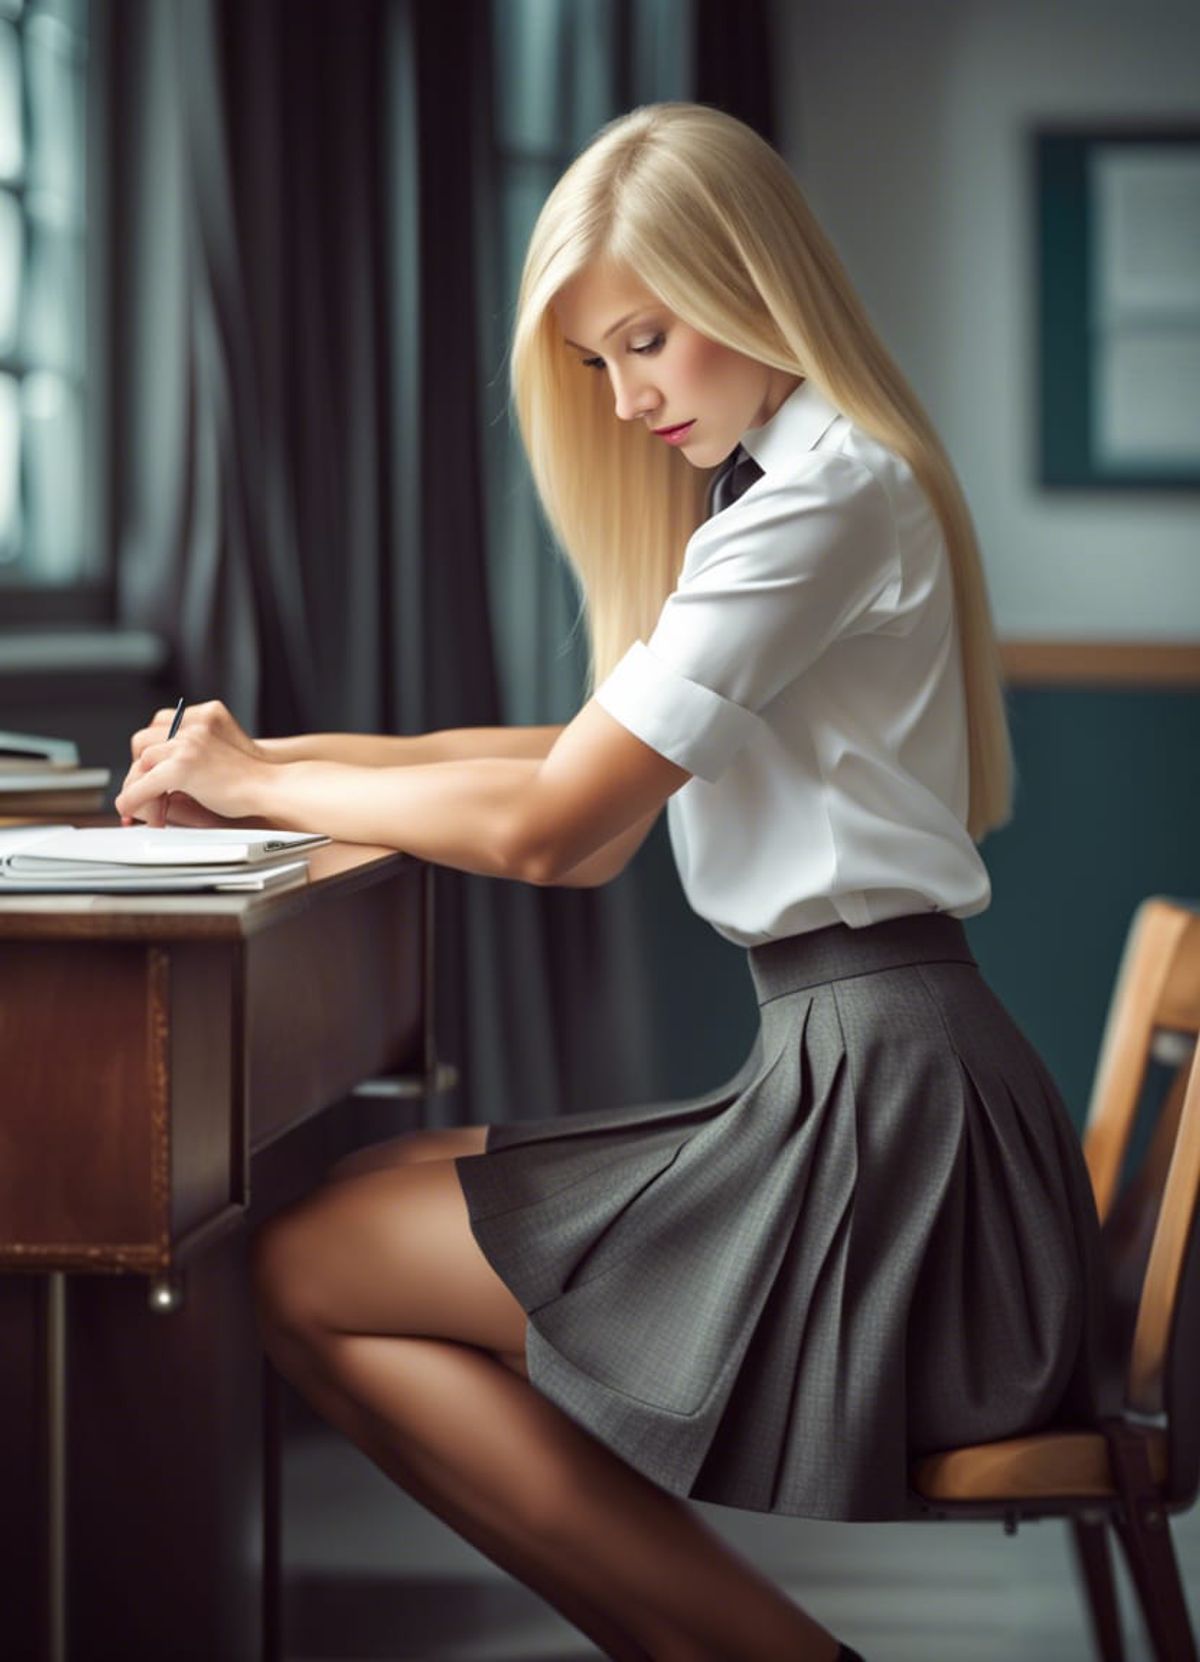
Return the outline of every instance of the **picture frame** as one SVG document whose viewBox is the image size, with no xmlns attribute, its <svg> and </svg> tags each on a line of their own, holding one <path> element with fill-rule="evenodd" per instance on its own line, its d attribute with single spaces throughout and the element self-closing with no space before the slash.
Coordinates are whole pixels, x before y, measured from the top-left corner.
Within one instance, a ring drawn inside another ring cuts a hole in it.
<svg viewBox="0 0 1200 1662">
<path fill-rule="evenodd" d="M 1200 490 L 1200 123 L 1161 123 L 1039 127 L 1033 135 L 1037 316 L 1037 476 L 1044 488 Z"/>
</svg>

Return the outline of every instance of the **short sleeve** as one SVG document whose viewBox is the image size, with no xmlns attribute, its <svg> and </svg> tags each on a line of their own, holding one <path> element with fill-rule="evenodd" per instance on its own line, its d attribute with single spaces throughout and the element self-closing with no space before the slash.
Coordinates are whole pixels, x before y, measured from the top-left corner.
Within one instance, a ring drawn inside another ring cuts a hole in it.
<svg viewBox="0 0 1200 1662">
<path fill-rule="evenodd" d="M 802 469 L 777 478 L 768 473 L 743 497 L 700 527 L 689 542 L 679 583 L 665 603 L 649 642 L 636 641 L 596 691 L 597 702 L 639 738 L 688 771 L 712 782 L 761 727 L 763 709 L 839 638 L 861 628 L 899 576 L 894 519 L 885 489 L 864 465 L 840 454 L 812 452 Z"/>
</svg>

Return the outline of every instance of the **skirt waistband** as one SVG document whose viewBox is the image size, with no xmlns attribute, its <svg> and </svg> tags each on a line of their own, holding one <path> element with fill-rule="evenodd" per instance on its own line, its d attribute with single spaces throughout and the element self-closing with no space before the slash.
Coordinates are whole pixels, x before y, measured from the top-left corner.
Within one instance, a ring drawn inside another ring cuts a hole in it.
<svg viewBox="0 0 1200 1662">
<path fill-rule="evenodd" d="M 748 947 L 748 958 L 759 1004 L 812 985 L 923 962 L 948 961 L 978 966 L 968 943 L 962 920 L 947 913 L 928 912 L 895 917 L 855 929 L 842 923 Z"/>
</svg>

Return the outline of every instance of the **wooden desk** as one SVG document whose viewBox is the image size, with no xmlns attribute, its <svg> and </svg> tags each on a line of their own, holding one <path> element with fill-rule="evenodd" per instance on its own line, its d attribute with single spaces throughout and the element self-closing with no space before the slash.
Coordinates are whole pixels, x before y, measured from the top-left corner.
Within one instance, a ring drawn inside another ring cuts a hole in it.
<svg viewBox="0 0 1200 1662">
<path fill-rule="evenodd" d="M 277 1521 L 273 1513 L 270 1414 L 264 1419 L 264 1375 L 245 1271 L 245 1241 L 256 1222 L 317 1177 L 329 1139 L 312 1160 L 314 1118 L 368 1075 L 409 1075 L 414 1090 L 433 1088 L 429 867 L 386 850 L 334 845 L 313 853 L 308 885 L 260 895 L 0 898 L 0 1279 L 0 1656 L 37 1662 L 239 1662 L 275 1654 Z M 307 1138 L 310 1169 L 288 1171 L 288 1151 Z"/>
</svg>

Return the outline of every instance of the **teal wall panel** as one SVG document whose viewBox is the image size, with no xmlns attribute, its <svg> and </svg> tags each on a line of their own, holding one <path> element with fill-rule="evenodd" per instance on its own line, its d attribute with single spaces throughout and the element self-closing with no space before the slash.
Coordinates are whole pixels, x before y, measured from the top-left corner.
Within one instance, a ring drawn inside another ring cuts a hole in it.
<svg viewBox="0 0 1200 1662">
<path fill-rule="evenodd" d="M 1018 777 L 1013 821 L 982 845 L 994 888 L 990 909 L 965 923 L 983 973 L 1050 1067 L 1077 1125 L 1083 1124 L 1103 1021 L 1126 932 L 1139 900 L 1153 893 L 1200 901 L 1200 692 L 1051 688 L 1011 690 L 1009 709 Z M 707 1090 L 734 1072 L 752 1041 L 756 1016 L 744 953 L 721 939 L 689 910 L 679 888 L 662 823 L 622 881 L 639 883 L 645 916 L 656 1026 L 663 1043 L 654 1068 L 659 1095 L 680 1096 Z"/>
<path fill-rule="evenodd" d="M 1200 902 L 1200 693 L 1190 691 L 1048 688 L 1011 691 L 1009 709 L 1018 774 L 1014 819 L 982 845 L 993 883 L 992 907 L 966 925 L 972 945 L 986 976 L 1047 1061 L 1076 1120 L 1081 1125 L 1090 1091 L 1099 1039 L 1126 932 L 1139 901 L 1154 893 Z"/>
</svg>

